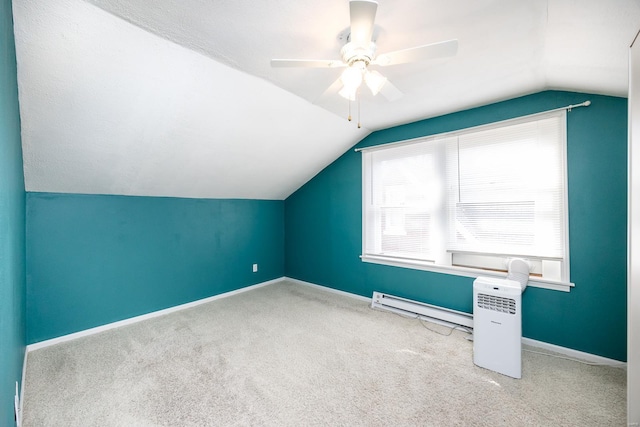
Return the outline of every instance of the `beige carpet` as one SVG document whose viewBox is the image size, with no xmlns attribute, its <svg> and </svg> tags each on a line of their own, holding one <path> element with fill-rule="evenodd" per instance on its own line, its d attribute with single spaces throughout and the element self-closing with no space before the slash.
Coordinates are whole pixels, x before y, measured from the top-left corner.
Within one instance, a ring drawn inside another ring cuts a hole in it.
<svg viewBox="0 0 640 427">
<path fill-rule="evenodd" d="M 472 345 L 465 332 L 455 330 L 449 337 L 427 329 L 450 333 L 445 327 L 370 309 L 366 302 L 298 284 L 281 282 L 172 314 L 28 353 L 23 426 L 254 426 L 622 426 L 626 424 L 626 371 L 618 368 L 588 365 L 527 352 L 523 353 L 523 379 L 517 380 L 472 365 Z"/>
</svg>

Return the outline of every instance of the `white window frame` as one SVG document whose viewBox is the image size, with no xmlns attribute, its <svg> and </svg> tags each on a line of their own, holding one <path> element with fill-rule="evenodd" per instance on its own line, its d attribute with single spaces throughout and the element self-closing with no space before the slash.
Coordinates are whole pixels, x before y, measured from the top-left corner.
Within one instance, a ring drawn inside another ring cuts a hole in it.
<svg viewBox="0 0 640 427">
<path fill-rule="evenodd" d="M 563 203 L 565 207 L 563 216 L 564 226 L 564 255 L 560 272 L 561 280 L 552 280 L 534 276 L 530 277 L 529 286 L 568 292 L 574 285 L 570 280 L 569 274 L 570 270 L 569 241 L 567 167 L 567 147 L 566 110 L 540 113 L 517 118 L 435 135 L 364 148 L 359 150 L 364 152 L 379 150 L 383 150 L 387 148 L 439 140 L 460 135 L 499 128 L 519 123 L 523 123 L 542 119 L 546 116 L 561 115 L 561 130 L 563 139 L 562 148 L 563 163 L 561 172 L 564 183 Z M 492 258 L 492 254 L 464 253 L 456 252 L 456 257 L 466 259 L 471 264 L 475 261 L 485 264 L 485 268 L 462 267 L 444 264 L 440 261 L 426 261 L 393 257 L 376 254 L 368 254 L 366 238 L 368 234 L 367 225 L 366 192 L 368 187 L 366 183 L 366 168 L 364 163 L 367 156 L 363 156 L 362 180 L 363 184 L 362 205 L 362 251 L 361 260 L 365 262 L 469 277 L 487 276 L 492 277 L 507 277 L 505 272 L 488 269 L 491 263 L 502 263 L 509 258 L 499 255 Z M 532 268 L 532 273 L 539 273 L 544 266 L 551 264 L 537 258 L 527 258 Z M 451 263 L 451 255 L 445 262 Z M 551 268 L 558 268 L 555 264 Z"/>
</svg>

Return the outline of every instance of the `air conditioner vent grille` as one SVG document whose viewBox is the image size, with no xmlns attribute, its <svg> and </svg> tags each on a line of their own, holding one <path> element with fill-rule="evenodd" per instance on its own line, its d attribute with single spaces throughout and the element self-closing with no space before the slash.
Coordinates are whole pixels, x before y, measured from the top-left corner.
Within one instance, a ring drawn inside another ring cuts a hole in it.
<svg viewBox="0 0 640 427">
<path fill-rule="evenodd" d="M 479 293 L 477 296 L 477 304 L 478 308 L 486 309 L 510 314 L 516 314 L 516 302 L 514 299 L 484 294 Z"/>
</svg>

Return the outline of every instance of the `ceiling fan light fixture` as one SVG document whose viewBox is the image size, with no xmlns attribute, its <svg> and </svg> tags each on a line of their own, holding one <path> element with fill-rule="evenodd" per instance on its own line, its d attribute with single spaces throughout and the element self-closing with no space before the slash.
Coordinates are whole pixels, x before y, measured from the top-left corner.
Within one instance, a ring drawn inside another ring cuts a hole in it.
<svg viewBox="0 0 640 427">
<path fill-rule="evenodd" d="M 363 77 L 363 73 L 361 67 L 347 67 L 341 75 L 340 79 L 343 85 L 343 89 L 338 93 L 345 98 L 352 100 L 356 99 L 355 98 L 355 94 L 358 89 L 362 83 Z"/>
<path fill-rule="evenodd" d="M 350 101 L 354 101 L 356 100 L 356 96 L 357 88 L 350 88 L 346 86 L 345 86 L 337 93 L 341 96 L 346 99 Z"/>
<path fill-rule="evenodd" d="M 387 81 L 387 78 L 378 72 L 374 70 L 375 71 L 369 71 L 365 72 L 364 76 L 364 80 L 367 86 L 371 91 L 374 96 L 378 94 Z"/>
<path fill-rule="evenodd" d="M 357 88 L 361 85 L 363 78 L 363 74 L 361 69 L 357 67 L 352 67 L 350 66 L 345 69 L 341 75 L 340 79 L 344 86 L 352 88 Z"/>
</svg>

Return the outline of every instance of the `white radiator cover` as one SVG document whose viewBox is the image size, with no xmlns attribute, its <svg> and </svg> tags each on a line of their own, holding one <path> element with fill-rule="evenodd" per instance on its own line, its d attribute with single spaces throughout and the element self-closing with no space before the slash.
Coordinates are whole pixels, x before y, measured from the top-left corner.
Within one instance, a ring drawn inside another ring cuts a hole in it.
<svg viewBox="0 0 640 427">
<path fill-rule="evenodd" d="M 462 326 L 473 328 L 473 316 L 470 314 L 403 298 L 380 292 L 373 292 L 371 307 L 391 311 L 401 314 L 419 316 L 430 318 L 439 321 Z"/>
</svg>

